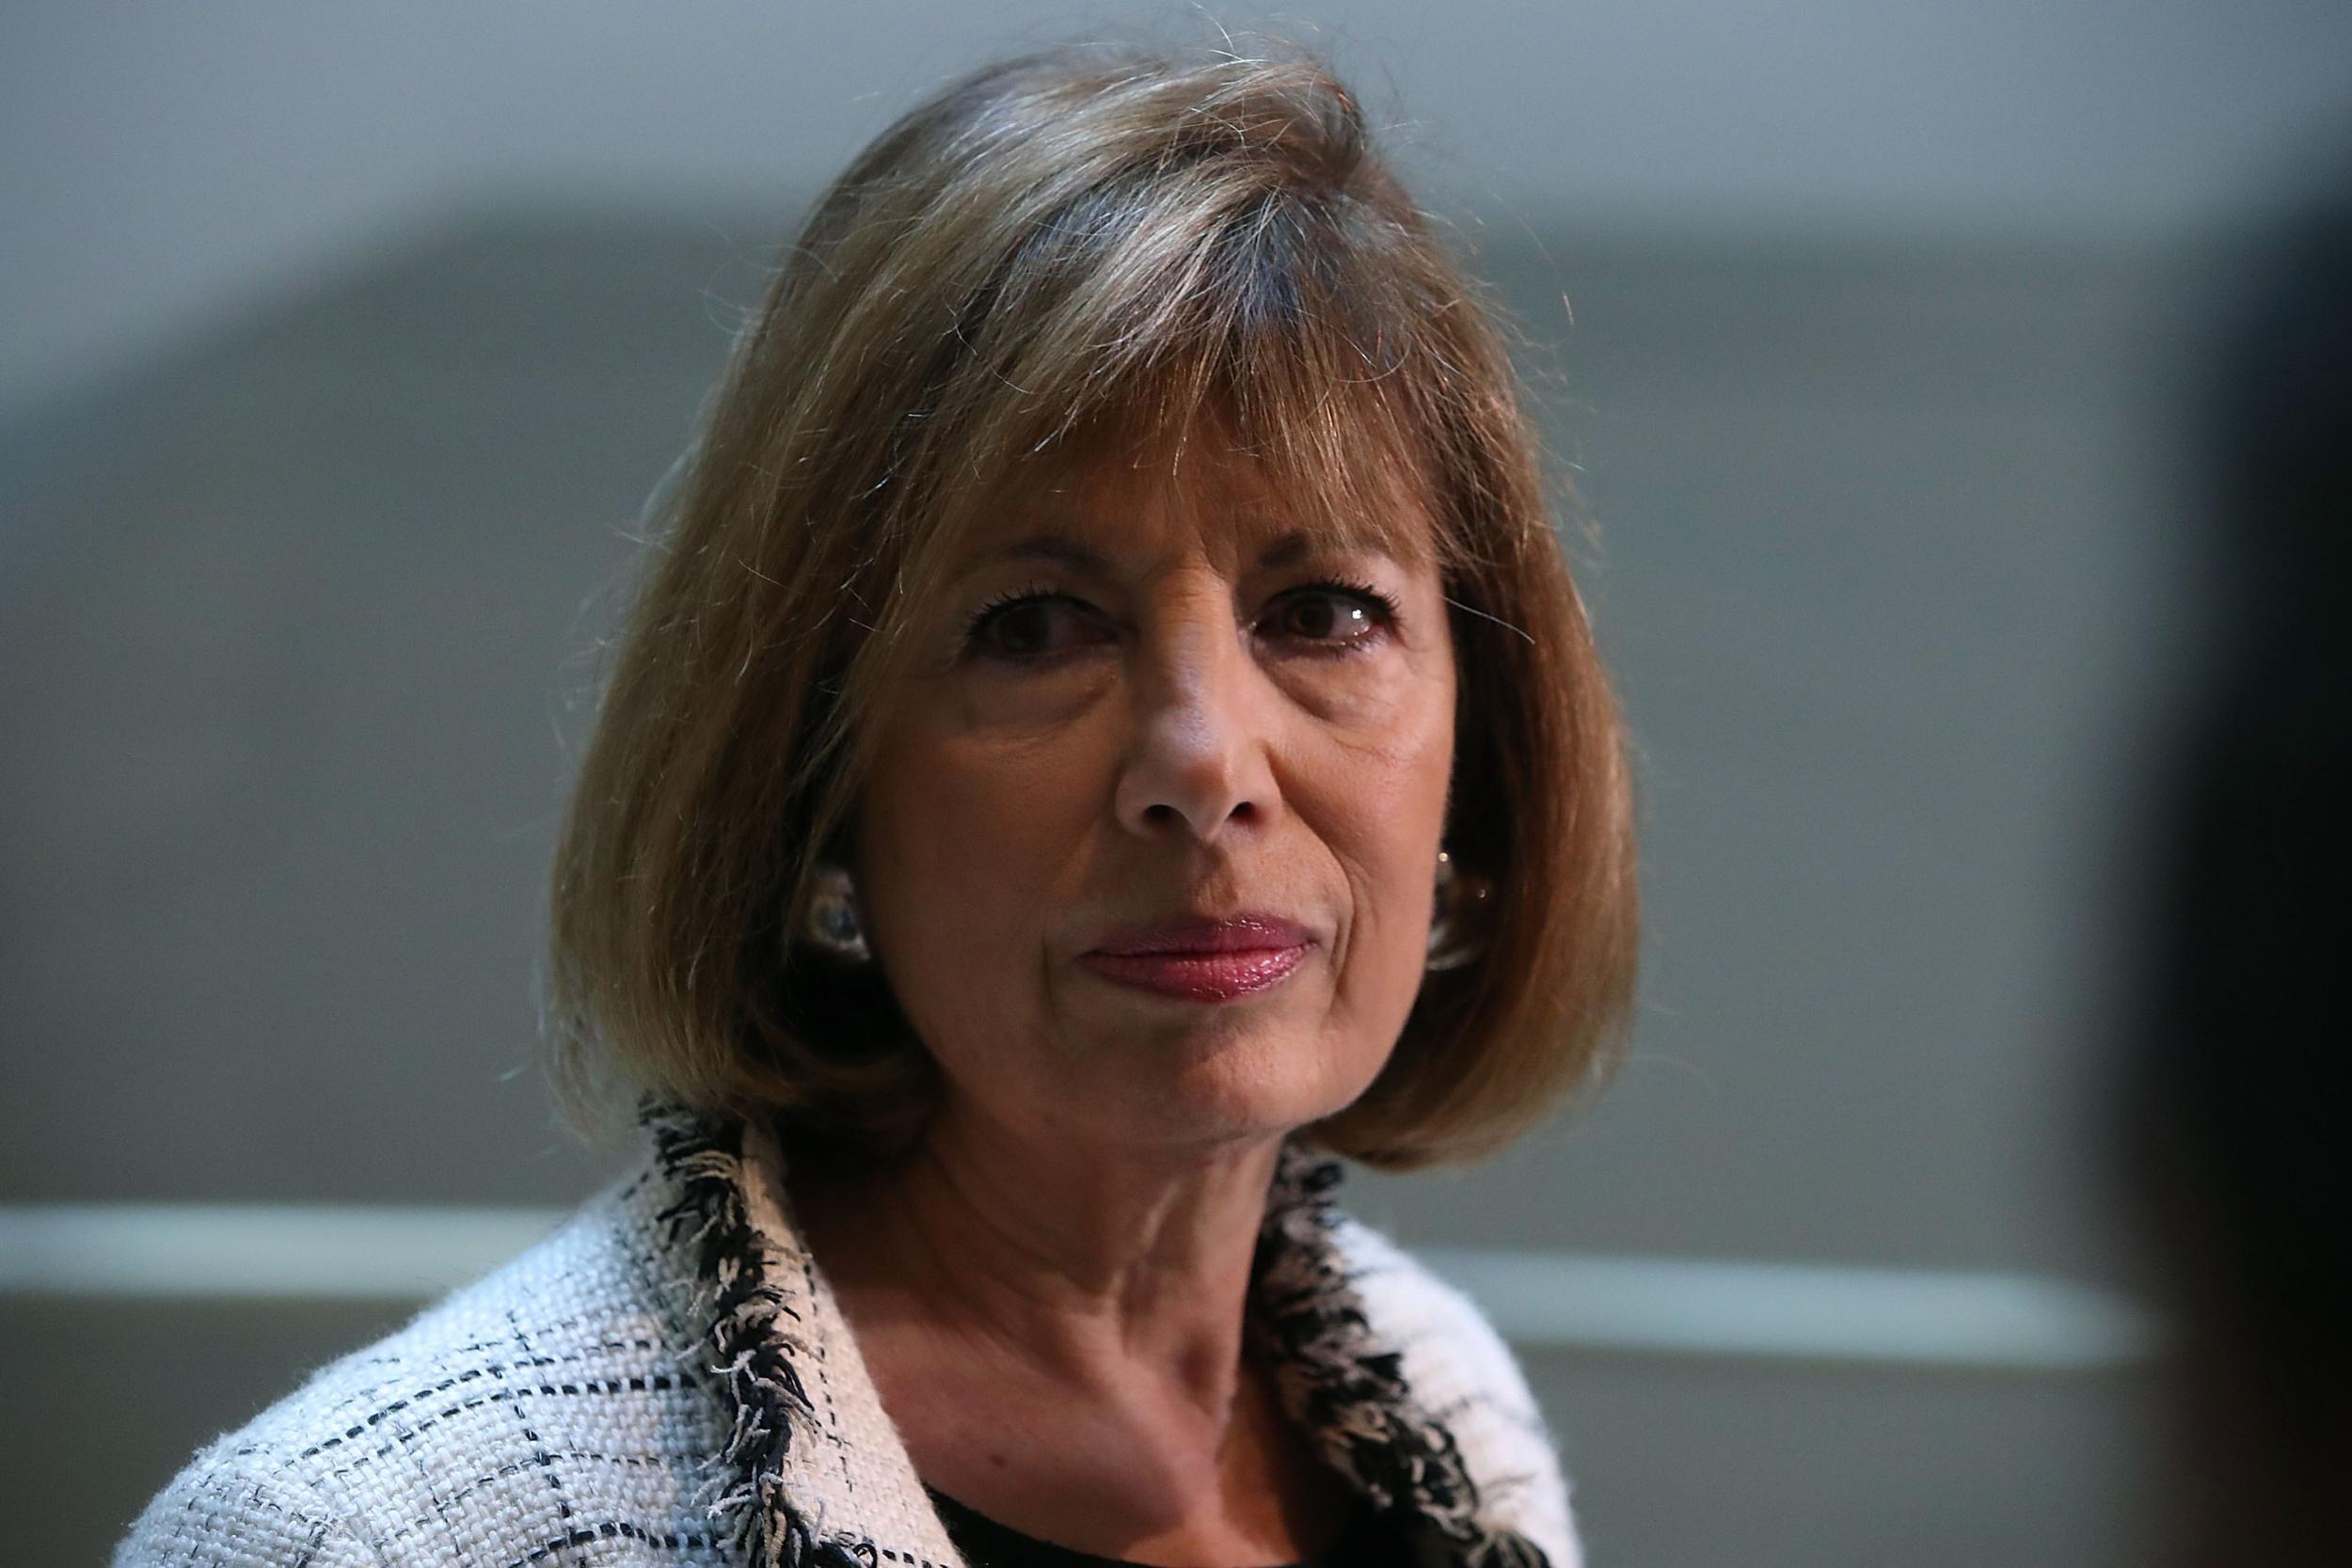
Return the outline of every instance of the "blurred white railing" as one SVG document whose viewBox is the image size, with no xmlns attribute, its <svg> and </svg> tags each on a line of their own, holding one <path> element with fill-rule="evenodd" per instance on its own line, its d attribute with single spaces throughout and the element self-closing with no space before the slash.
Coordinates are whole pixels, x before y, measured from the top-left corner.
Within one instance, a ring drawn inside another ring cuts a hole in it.
<svg viewBox="0 0 2352 1568">
<path fill-rule="evenodd" d="M 1500 1331 L 1520 1348 L 2042 1372 L 2088 1372 L 2136 1366 L 2152 1355 L 2159 1336 L 2148 1314 L 2120 1297 L 2074 1284 L 2008 1274 L 1438 1248 L 1416 1256 L 1481 1304 Z M 422 1301 L 485 1273 L 537 1240 L 564 1218 L 563 1211 L 532 1209 L 165 1205 L 0 1206 L 0 1296 Z"/>
<path fill-rule="evenodd" d="M 1500 1332 L 1521 1347 L 1646 1352 L 1710 1356 L 2043 1371 L 2093 1371 L 2135 1366 L 2152 1357 L 2161 1337 L 2149 1313 L 2119 1296 L 2075 1284 L 2013 1274 L 1487 1250 L 1422 1249 L 1416 1256 L 1479 1302 Z"/>
</svg>

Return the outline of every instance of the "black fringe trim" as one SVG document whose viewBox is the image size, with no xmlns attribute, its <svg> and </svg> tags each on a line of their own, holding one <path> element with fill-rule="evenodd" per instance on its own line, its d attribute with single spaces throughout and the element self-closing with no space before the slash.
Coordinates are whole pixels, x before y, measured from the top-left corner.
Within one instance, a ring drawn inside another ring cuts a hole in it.
<svg viewBox="0 0 2352 1568">
<path fill-rule="evenodd" d="M 1332 1239 L 1342 1166 L 1293 1144 L 1283 1149 L 1255 1254 L 1251 1328 L 1269 1353 L 1285 1407 L 1329 1463 L 1378 1509 L 1415 1516 L 1439 1537 L 1454 1568 L 1549 1568 L 1545 1553 L 1525 1538 L 1481 1522 L 1477 1492 L 1451 1432 L 1414 1405 L 1398 1353 L 1380 1347 Z M 745 1198 L 744 1124 L 649 1101 L 640 1111 L 675 1196 L 658 1217 L 670 1245 L 691 1251 L 697 1334 L 712 1352 L 732 1420 L 709 1509 L 757 1568 L 877 1568 L 880 1555 L 872 1541 L 846 1532 L 820 1536 L 786 1496 L 785 1468 L 797 1422 L 814 1422 L 814 1411 L 793 1356 L 805 1348 L 797 1315 L 771 1279 Z"/>
<path fill-rule="evenodd" d="M 785 1493 L 785 1467 L 797 1422 L 814 1420 L 813 1408 L 792 1354 L 803 1346 L 795 1313 L 771 1279 L 744 1196 L 743 1123 L 649 1102 L 640 1110 L 676 1196 L 658 1216 L 671 1245 L 692 1249 L 697 1331 L 717 1358 L 709 1370 L 724 1390 L 732 1421 L 709 1513 L 728 1525 L 731 1544 L 760 1568 L 875 1568 L 879 1557 L 872 1542 L 850 1534 L 818 1536 Z"/>
<path fill-rule="evenodd" d="M 1492 1528 L 1480 1518 L 1478 1492 L 1450 1431 L 1414 1403 L 1399 1353 L 1380 1347 L 1331 1235 L 1338 1218 L 1334 1193 L 1343 1175 L 1340 1163 L 1291 1143 L 1282 1151 L 1255 1255 L 1251 1324 L 1270 1356 L 1284 1406 L 1332 1465 L 1378 1509 L 1416 1515 L 1444 1540 L 1447 1559 L 1460 1568 L 1549 1568 L 1543 1550 L 1516 1532 Z"/>
</svg>

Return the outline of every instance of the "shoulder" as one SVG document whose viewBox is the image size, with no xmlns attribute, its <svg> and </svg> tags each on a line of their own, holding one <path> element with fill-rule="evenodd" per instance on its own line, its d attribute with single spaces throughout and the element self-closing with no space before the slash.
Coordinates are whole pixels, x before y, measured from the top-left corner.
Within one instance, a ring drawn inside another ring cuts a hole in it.
<svg viewBox="0 0 2352 1568">
<path fill-rule="evenodd" d="M 1414 1402 L 1450 1433 L 1478 1490 L 1480 1513 L 1540 1546 L 1553 1568 L 1577 1568 L 1582 1560 L 1554 1440 L 1515 1355 L 1481 1310 L 1468 1297 L 1378 1231 L 1342 1214 L 1330 1232 L 1375 1336 L 1398 1355 Z"/>
<path fill-rule="evenodd" d="M 538 1560 L 565 1545 L 604 1538 L 621 1561 L 633 1544 L 666 1562 L 715 1560 L 722 1553 L 693 1498 L 701 1460 L 722 1445 L 717 1403 L 683 1340 L 650 1239 L 649 1195 L 639 1182 L 614 1187 L 501 1270 L 438 1302 L 394 1335 L 322 1368 L 297 1391 L 206 1448 L 146 1509 L 117 1550 L 116 1568 L 202 1561 L 240 1565 L 464 1563 Z"/>
</svg>

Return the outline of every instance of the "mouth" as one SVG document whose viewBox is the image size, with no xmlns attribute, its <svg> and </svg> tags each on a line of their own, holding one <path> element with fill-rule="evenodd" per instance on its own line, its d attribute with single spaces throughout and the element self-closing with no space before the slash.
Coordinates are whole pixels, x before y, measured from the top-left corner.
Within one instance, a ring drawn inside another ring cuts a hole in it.
<svg viewBox="0 0 2352 1568">
<path fill-rule="evenodd" d="M 1225 917 L 1188 917 L 1119 928 L 1079 959 L 1090 972 L 1111 983 L 1181 1000 L 1208 1003 L 1232 1001 L 1280 986 L 1304 962 L 1316 940 L 1307 927 L 1280 916 L 1256 911 Z"/>
</svg>

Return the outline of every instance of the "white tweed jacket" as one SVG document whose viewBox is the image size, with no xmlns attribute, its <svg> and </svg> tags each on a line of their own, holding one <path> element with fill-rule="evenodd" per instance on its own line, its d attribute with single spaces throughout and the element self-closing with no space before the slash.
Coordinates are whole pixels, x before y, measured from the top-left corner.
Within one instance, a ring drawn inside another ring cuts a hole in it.
<svg viewBox="0 0 2352 1568">
<path fill-rule="evenodd" d="M 206 1448 L 148 1506 L 116 1551 L 116 1568 L 389 1568 L 426 1564 L 511 1568 L 538 1564 L 752 1565 L 767 1568 L 963 1568 L 879 1399 L 826 1280 L 796 1236 L 782 1185 L 782 1154 L 764 1128 L 666 1114 L 653 1117 L 649 1158 L 541 1243 L 380 1342 L 326 1366 L 293 1395 Z M 1577 1568 L 1580 1559 L 1561 1474 L 1542 1420 L 1510 1354 L 1474 1308 L 1378 1235 L 1338 1213 L 1329 1196 L 1339 1167 L 1291 1148 L 1276 1180 L 1253 1278 L 1250 1330 L 1274 1356 L 1284 1403 L 1335 1469 L 1398 1524 L 1427 1568 Z"/>
</svg>

